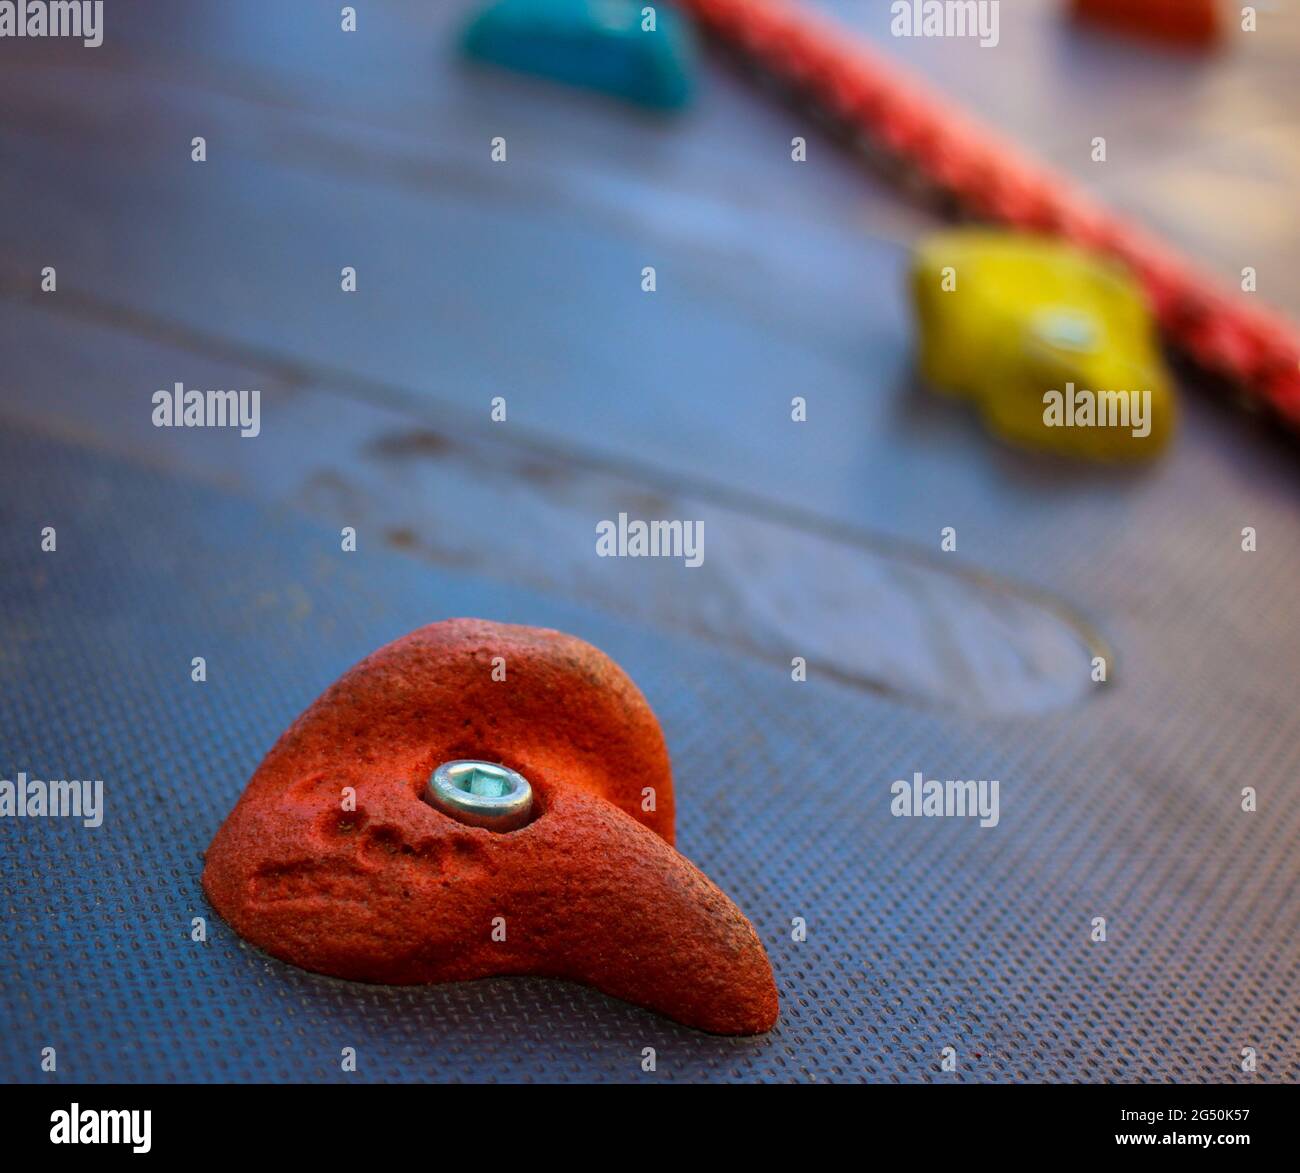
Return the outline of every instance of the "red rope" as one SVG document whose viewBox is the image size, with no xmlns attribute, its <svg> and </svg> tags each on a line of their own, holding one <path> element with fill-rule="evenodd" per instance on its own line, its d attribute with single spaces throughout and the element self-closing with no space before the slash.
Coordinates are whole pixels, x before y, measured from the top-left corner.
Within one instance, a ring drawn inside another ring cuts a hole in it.
<svg viewBox="0 0 1300 1173">
<path fill-rule="evenodd" d="M 1072 182 L 1047 170 L 865 45 L 852 41 L 841 27 L 785 0 L 677 0 L 714 36 L 737 49 L 761 69 L 810 97 L 814 103 L 919 172 L 974 216 L 1023 230 L 1049 233 L 1125 262 L 1143 283 L 1166 339 L 1203 369 L 1237 383 L 1255 403 L 1275 409 L 1289 425 L 1300 429 L 1300 338 L 1287 319 L 1246 301 L 1255 294 L 1229 294 L 1165 244 L 1094 202 Z"/>
</svg>

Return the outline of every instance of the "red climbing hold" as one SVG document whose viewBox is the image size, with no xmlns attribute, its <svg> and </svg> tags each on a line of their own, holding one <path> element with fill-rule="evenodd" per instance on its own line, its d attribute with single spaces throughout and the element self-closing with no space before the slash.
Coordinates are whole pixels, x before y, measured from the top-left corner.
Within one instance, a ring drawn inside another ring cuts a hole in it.
<svg viewBox="0 0 1300 1173">
<path fill-rule="evenodd" d="M 1211 44 L 1219 38 L 1221 31 L 1217 0 L 1075 0 L 1074 11 L 1080 18 L 1121 32 L 1143 36 L 1177 44 L 1200 46 Z"/>
<path fill-rule="evenodd" d="M 723 1034 L 756 1034 L 773 1026 L 779 1006 L 770 964 L 754 928 L 728 898 L 673 847 L 674 796 L 668 756 L 657 719 L 631 680 L 601 651 L 576 638 L 551 630 L 461 619 L 428 625 L 386 646 L 351 669 L 290 726 L 264 760 L 209 848 L 202 884 L 214 907 L 240 935 L 275 956 L 314 971 L 371 982 L 422 983 L 525 974 L 576 980 L 700 1029 Z M 513 770 L 532 788 L 532 809 L 524 826 L 504 831 L 468 824 L 425 800 L 434 769 L 459 758 L 501 763 L 507 771 L 459 772 L 487 793 Z"/>
</svg>

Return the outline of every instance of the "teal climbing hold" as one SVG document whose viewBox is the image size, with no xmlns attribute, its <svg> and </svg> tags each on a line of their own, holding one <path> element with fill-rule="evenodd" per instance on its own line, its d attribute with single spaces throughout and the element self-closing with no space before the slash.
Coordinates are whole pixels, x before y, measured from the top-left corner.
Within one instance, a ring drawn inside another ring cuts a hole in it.
<svg viewBox="0 0 1300 1173">
<path fill-rule="evenodd" d="M 677 109 L 689 103 L 693 88 L 695 49 L 691 26 L 663 0 L 653 4 L 647 0 L 496 0 L 470 20 L 462 42 L 467 56 L 516 70 L 607 93 L 632 102 L 661 109 Z"/>
</svg>

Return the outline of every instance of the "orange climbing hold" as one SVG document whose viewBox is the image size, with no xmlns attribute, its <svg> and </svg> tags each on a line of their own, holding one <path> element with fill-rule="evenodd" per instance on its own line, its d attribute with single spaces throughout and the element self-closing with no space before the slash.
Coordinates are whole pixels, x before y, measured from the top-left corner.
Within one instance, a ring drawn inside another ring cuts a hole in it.
<svg viewBox="0 0 1300 1173">
<path fill-rule="evenodd" d="M 770 964 L 755 930 L 727 896 L 673 847 L 674 786 L 662 732 L 644 697 L 616 664 L 590 644 L 555 631 L 460 618 L 426 626 L 380 649 L 347 672 L 291 725 L 263 761 L 208 849 L 202 886 L 215 908 L 241 936 L 282 960 L 337 977 L 384 983 L 426 983 L 523 974 L 574 980 L 712 1033 L 749 1035 L 770 1029 L 779 1005 Z M 495 829 L 455 812 L 510 803 L 513 815 Z"/>
<path fill-rule="evenodd" d="M 1123 32 L 1163 40 L 1171 43 L 1202 46 L 1217 41 L 1222 32 L 1218 0 L 1074 0 L 1074 13 L 1081 19 Z"/>
</svg>

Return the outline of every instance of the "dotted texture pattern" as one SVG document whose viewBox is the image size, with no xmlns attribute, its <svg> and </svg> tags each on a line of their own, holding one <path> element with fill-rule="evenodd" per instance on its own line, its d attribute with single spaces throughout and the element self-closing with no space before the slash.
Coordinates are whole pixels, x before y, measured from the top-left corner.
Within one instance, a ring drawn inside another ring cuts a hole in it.
<svg viewBox="0 0 1300 1173">
<path fill-rule="evenodd" d="M 775 670 L 716 649 L 373 549 L 341 555 L 337 533 L 54 442 L 11 433 L 0 438 L 0 514 L 3 518 L 0 776 L 104 777 L 106 821 L 96 830 L 62 819 L 0 819 L 0 1077 L 7 1081 L 614 1080 L 923 1081 L 1296 1080 L 1300 938 L 1294 875 L 1300 822 L 1293 681 L 1295 651 L 1278 585 L 1299 569 L 1282 559 L 1251 580 L 1235 561 L 1192 548 L 1177 526 L 1150 539 L 1006 549 L 1008 563 L 1052 561 L 1086 598 L 1151 560 L 1164 580 L 1183 563 L 1200 567 L 1201 587 L 1130 610 L 1115 687 L 1075 712 L 993 722 L 925 711 Z M 778 1029 L 756 1040 L 708 1037 L 570 983 L 514 978 L 429 988 L 359 986 L 293 969 L 240 942 L 205 904 L 199 885 L 201 854 L 271 741 L 337 675 L 373 648 L 433 618 L 467 614 L 560 627 L 598 644 L 626 668 L 660 714 L 674 759 L 679 798 L 679 846 L 738 902 L 767 944 L 784 1004 Z M 1001 779 L 1001 826 L 890 817 L 889 784 L 919 769 L 933 776 Z M 1204 678 L 1151 652 L 1196 630 Z M 42 555 L 31 535 L 57 524 L 58 553 Z M 1240 785 L 1260 788 L 1260 813 L 1240 813 Z M 1110 942 L 1089 944 L 1089 921 L 1106 915 Z M 40 1049 L 57 1047 L 58 1074 L 40 1074 Z M 1241 1047 L 1257 1048 L 1259 1074 L 1240 1072 Z M 192 656 L 207 656 L 208 682 L 189 682 Z M 357 1048 L 357 1074 L 340 1073 L 340 1049 Z M 208 942 L 189 940 L 193 916 L 208 917 Z M 958 1050 L 957 1073 L 938 1070 L 943 1046 Z M 654 1075 L 639 1069 L 645 1046 L 659 1053 Z M 793 917 L 807 919 L 807 941 L 791 940 Z M 1204 533 L 1233 522 L 1213 515 Z"/>
</svg>

